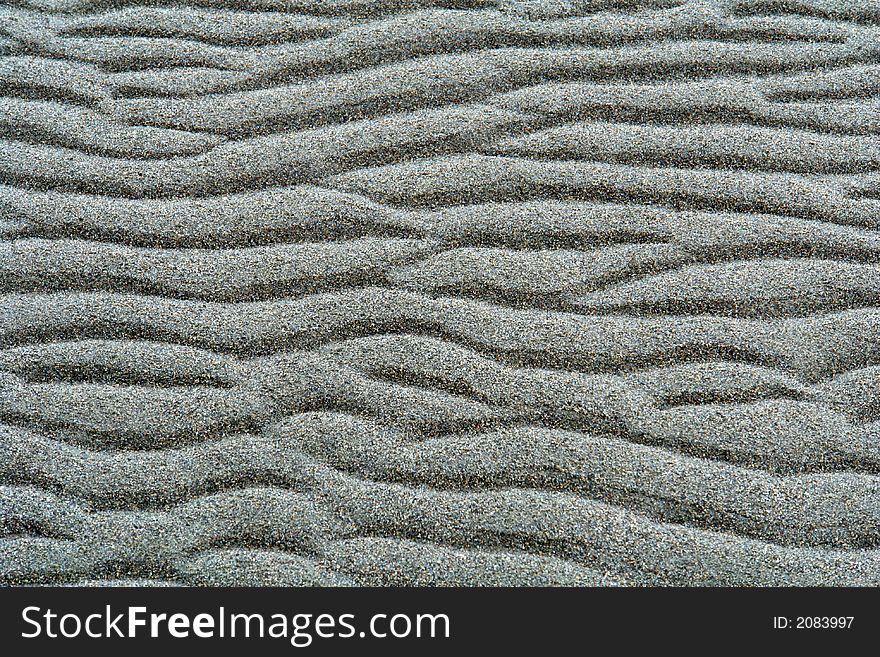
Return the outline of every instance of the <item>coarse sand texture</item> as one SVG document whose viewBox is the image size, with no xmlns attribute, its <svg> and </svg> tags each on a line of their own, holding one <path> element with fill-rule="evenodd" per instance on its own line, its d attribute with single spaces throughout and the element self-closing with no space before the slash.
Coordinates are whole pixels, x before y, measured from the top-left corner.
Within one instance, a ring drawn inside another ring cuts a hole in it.
<svg viewBox="0 0 880 657">
<path fill-rule="evenodd" d="M 14 0 L 0 9 L 0 584 L 277 585 L 880 586 L 880 0 L 67 0 Z"/>
</svg>

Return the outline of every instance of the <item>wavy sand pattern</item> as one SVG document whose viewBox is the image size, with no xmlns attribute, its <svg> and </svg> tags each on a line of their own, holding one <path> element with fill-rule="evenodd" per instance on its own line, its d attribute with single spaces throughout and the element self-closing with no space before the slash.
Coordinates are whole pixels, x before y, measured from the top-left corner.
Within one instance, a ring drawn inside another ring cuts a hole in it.
<svg viewBox="0 0 880 657">
<path fill-rule="evenodd" d="M 106 585 L 880 585 L 880 2 L 823 0 L 191 0 L 172 3 L 135 0 L 17 0 L 0 8 L 0 511 L 0 582 Z"/>
</svg>

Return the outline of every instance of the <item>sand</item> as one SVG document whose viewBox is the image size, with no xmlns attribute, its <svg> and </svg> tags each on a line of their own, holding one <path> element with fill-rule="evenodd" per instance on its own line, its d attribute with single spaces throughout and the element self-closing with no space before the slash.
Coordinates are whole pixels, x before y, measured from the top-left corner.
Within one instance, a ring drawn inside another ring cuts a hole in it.
<svg viewBox="0 0 880 657">
<path fill-rule="evenodd" d="M 194 0 L 148 7 L 137 0 L 25 0 L 0 10 L 0 457 L 0 583 L 105 586 L 827 586 L 880 586 L 880 101 L 880 4 L 872 0 Z"/>
</svg>

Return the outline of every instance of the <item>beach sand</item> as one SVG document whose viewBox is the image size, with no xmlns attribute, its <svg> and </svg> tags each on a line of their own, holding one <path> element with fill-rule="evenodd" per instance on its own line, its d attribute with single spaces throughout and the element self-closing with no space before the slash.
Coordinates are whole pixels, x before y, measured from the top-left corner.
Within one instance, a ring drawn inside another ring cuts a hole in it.
<svg viewBox="0 0 880 657">
<path fill-rule="evenodd" d="M 0 370 L 0 582 L 7 584 L 326 586 L 878 586 L 880 580 L 880 1 L 821 0 L 185 0 L 172 6 L 129 0 L 23 0 L 0 9 Z"/>
</svg>

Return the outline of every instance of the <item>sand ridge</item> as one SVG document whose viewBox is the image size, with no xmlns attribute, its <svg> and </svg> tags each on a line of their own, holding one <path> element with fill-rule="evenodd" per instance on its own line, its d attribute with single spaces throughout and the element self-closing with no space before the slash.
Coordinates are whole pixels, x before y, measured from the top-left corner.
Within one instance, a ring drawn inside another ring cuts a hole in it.
<svg viewBox="0 0 880 657">
<path fill-rule="evenodd" d="M 0 580 L 3 584 L 166 585 L 556 585 L 877 586 L 880 575 L 880 3 L 819 0 L 189 0 L 183 2 L 24 0 L 0 9 L 0 447 Z"/>
</svg>

